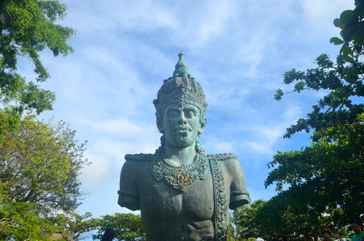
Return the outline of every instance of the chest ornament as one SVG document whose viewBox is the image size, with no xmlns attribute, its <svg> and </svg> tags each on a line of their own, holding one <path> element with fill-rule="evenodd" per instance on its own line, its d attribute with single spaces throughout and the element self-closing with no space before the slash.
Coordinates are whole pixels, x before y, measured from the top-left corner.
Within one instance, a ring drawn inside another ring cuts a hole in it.
<svg viewBox="0 0 364 241">
<path fill-rule="evenodd" d="M 205 177 L 205 173 L 208 167 L 208 161 L 206 156 L 200 153 L 197 153 L 192 163 L 188 165 L 181 165 L 177 166 L 168 164 L 158 152 L 154 161 L 152 165 L 152 173 L 155 181 L 159 182 L 163 182 L 168 185 L 174 189 L 182 192 L 190 185 L 196 180 L 203 180 Z"/>
</svg>

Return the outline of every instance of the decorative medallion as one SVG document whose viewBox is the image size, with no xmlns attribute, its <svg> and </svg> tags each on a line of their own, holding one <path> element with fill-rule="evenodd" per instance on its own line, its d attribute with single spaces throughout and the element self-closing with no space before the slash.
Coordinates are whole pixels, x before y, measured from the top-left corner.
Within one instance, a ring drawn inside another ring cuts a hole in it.
<svg viewBox="0 0 364 241">
<path fill-rule="evenodd" d="M 183 191 L 197 179 L 204 180 L 205 172 L 207 168 L 208 164 L 206 156 L 199 153 L 197 153 L 193 162 L 189 165 L 182 165 L 178 166 L 169 164 L 159 155 L 155 155 L 160 158 L 157 158 L 154 162 L 152 166 L 152 170 L 153 176 L 158 183 L 162 181 L 176 190 Z"/>
</svg>

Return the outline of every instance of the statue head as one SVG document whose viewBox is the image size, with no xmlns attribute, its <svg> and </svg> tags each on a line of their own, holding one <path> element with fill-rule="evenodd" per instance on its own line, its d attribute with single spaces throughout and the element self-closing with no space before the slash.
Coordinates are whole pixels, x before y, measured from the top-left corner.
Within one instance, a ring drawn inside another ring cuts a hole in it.
<svg viewBox="0 0 364 241">
<path fill-rule="evenodd" d="M 172 77 L 164 80 L 163 84 L 159 90 L 157 98 L 153 102 L 155 106 L 156 110 L 157 125 L 160 132 L 161 132 L 166 143 L 176 147 L 186 147 L 196 142 L 206 123 L 205 115 L 207 106 L 202 87 L 187 71 L 187 69 L 183 61 L 183 55 L 181 52 Z"/>
</svg>

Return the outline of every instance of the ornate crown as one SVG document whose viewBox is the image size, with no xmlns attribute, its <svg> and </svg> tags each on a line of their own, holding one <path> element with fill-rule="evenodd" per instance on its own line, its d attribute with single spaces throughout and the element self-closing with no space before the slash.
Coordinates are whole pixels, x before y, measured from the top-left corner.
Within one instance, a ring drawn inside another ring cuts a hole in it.
<svg viewBox="0 0 364 241">
<path fill-rule="evenodd" d="M 156 108 L 157 112 L 157 116 L 163 113 L 165 108 L 169 105 L 173 104 L 178 105 L 187 103 L 192 104 L 199 108 L 203 117 L 207 107 L 205 96 L 202 88 L 200 84 L 187 72 L 187 68 L 183 61 L 183 55 L 181 52 L 178 56 L 179 58 L 174 71 L 173 76 L 165 80 L 162 85 L 158 92 L 157 98 L 153 102 Z"/>
</svg>

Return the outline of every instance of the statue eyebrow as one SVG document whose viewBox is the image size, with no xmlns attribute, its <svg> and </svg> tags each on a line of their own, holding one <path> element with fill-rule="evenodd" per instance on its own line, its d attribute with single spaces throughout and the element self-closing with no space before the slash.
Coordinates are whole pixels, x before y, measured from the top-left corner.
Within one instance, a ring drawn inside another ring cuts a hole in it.
<svg viewBox="0 0 364 241">
<path fill-rule="evenodd" d="M 188 107 L 186 108 L 182 111 L 187 111 L 197 113 L 197 110 L 194 108 Z"/>
</svg>

